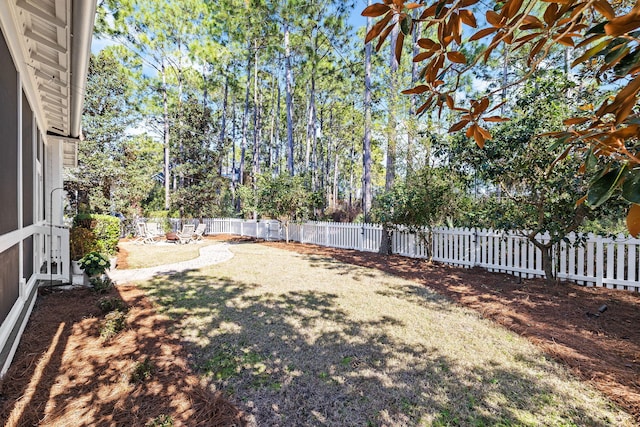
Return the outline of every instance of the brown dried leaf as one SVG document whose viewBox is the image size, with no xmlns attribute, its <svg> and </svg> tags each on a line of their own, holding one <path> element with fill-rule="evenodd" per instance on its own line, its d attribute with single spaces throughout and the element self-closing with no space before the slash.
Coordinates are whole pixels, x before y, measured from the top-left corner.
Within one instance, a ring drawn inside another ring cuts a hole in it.
<svg viewBox="0 0 640 427">
<path fill-rule="evenodd" d="M 456 132 L 464 128 L 470 121 L 468 120 L 461 120 L 450 127 L 449 132 L 451 133 Z"/>
<path fill-rule="evenodd" d="M 570 126 L 578 124 L 582 124 L 587 122 L 591 119 L 590 118 L 580 117 L 576 117 L 572 118 L 566 119 L 562 123 L 566 126 Z"/>
<path fill-rule="evenodd" d="M 484 116 L 483 121 L 488 122 L 506 122 L 511 120 L 508 118 L 497 116 L 491 116 L 489 117 L 485 117 Z"/>
<path fill-rule="evenodd" d="M 403 47 L 404 37 L 405 37 L 403 32 L 399 32 L 398 35 L 396 42 L 395 51 L 395 57 L 399 64 L 401 58 Z"/>
<path fill-rule="evenodd" d="M 382 15 L 386 13 L 390 10 L 390 6 L 383 4 L 377 3 L 366 7 L 362 12 L 361 14 L 362 16 L 371 17 L 377 17 Z"/>
<path fill-rule="evenodd" d="M 486 13 L 486 19 L 488 23 L 494 27 L 499 28 L 501 27 L 502 17 L 497 13 L 492 10 L 488 10 Z"/>
<path fill-rule="evenodd" d="M 427 52 L 422 52 L 418 54 L 415 56 L 414 57 L 412 61 L 415 62 L 421 62 L 429 58 L 435 54 L 435 52 L 434 51 L 431 51 Z"/>
<path fill-rule="evenodd" d="M 378 36 L 384 27 L 389 23 L 393 16 L 393 11 L 389 11 L 386 16 L 376 23 L 367 34 L 365 38 L 365 44 L 369 42 L 373 39 Z"/>
<path fill-rule="evenodd" d="M 487 28 L 480 30 L 474 34 L 474 35 L 469 38 L 469 41 L 473 41 L 478 40 L 487 36 L 494 33 L 498 29 L 496 28 Z"/>
<path fill-rule="evenodd" d="M 391 25 L 387 27 L 382 32 L 379 37 L 378 42 L 375 49 L 377 53 L 380 50 L 384 42 L 395 26 Z"/>
<path fill-rule="evenodd" d="M 447 52 L 447 57 L 450 61 L 455 63 L 466 64 L 467 61 L 465 55 L 458 51 L 450 51 L 452 52 Z"/>
<path fill-rule="evenodd" d="M 410 89 L 404 90 L 400 93 L 405 94 L 421 94 L 430 90 L 429 86 L 423 85 L 419 85 L 415 87 Z"/>
<path fill-rule="evenodd" d="M 543 15 L 543 18 L 545 22 L 548 26 L 552 26 L 557 19 L 558 5 L 557 3 L 550 3 L 548 7 L 546 9 Z"/>
<path fill-rule="evenodd" d="M 477 28 L 477 22 L 475 16 L 471 10 L 465 9 L 463 9 L 458 11 L 460 19 L 464 24 L 473 28 Z"/>
<path fill-rule="evenodd" d="M 637 11 L 633 10 L 629 13 L 621 16 L 611 20 L 606 24 L 604 28 L 606 34 L 610 36 L 615 37 L 634 31 L 640 27 L 640 15 Z"/>
<path fill-rule="evenodd" d="M 640 237 L 640 205 L 634 203 L 630 208 L 627 215 L 626 220 L 627 228 L 631 236 L 636 237 Z"/>
</svg>

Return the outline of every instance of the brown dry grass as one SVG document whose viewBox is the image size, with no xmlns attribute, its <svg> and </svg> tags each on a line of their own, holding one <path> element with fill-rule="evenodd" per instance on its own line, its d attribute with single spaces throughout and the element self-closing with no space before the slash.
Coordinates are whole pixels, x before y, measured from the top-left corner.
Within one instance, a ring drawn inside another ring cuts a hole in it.
<svg viewBox="0 0 640 427">
<path fill-rule="evenodd" d="M 167 333 L 168 318 L 157 315 L 139 288 L 124 286 L 112 291 L 110 297 L 123 299 L 130 308 L 127 314 L 127 329 L 107 342 L 100 338 L 100 326 L 103 316 L 95 303 L 103 295 L 96 295 L 87 289 L 49 292 L 40 295 L 32 317 L 25 331 L 12 366 L 0 385 L 0 423 L 9 426 L 142 426 L 150 423 L 164 421 L 166 425 L 207 425 L 228 426 L 242 424 L 240 412 L 219 394 L 208 391 L 190 371 L 183 348 L 178 341 Z M 131 377 L 137 366 L 146 361 L 148 368 L 145 381 L 132 381 Z"/>
<path fill-rule="evenodd" d="M 159 242 L 155 244 L 140 245 L 131 241 L 121 242 L 118 246 L 120 252 L 127 256 L 119 257 L 118 264 L 118 268 L 123 269 L 134 269 L 152 267 L 190 260 L 198 257 L 200 248 L 209 245 L 217 243 L 208 239 L 200 242 L 178 245 L 180 244 Z"/>
<path fill-rule="evenodd" d="M 233 245 L 234 259 L 208 268 L 159 279 L 142 284 L 149 294 L 173 320 L 177 331 L 193 355 L 193 362 L 209 380 L 213 390 L 226 390 L 248 413 L 252 425 L 381 425 L 625 426 L 636 425 L 631 417 L 586 384 L 577 380 L 528 341 L 471 311 L 453 303 L 422 285 L 377 270 L 344 263 L 331 256 L 311 253 L 301 254 L 249 243 Z"/>
</svg>

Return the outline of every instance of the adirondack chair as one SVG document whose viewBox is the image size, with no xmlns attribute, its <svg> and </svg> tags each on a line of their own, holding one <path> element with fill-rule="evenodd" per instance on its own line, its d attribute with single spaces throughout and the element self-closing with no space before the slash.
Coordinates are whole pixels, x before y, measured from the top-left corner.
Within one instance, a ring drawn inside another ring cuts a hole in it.
<svg viewBox="0 0 640 427">
<path fill-rule="evenodd" d="M 205 223 L 200 223 L 195 230 L 194 233 L 192 240 L 194 241 L 198 241 L 203 240 L 203 237 L 207 227 Z"/>
<path fill-rule="evenodd" d="M 195 225 L 191 224 L 187 224 L 183 225 L 182 231 L 176 233 L 179 239 L 179 243 L 183 244 L 188 243 L 192 241 L 195 231 Z"/>
</svg>

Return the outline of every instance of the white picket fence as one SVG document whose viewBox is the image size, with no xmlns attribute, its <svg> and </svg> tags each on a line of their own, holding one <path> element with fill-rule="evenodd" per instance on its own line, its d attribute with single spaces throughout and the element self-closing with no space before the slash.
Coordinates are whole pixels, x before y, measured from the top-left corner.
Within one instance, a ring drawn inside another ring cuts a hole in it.
<svg viewBox="0 0 640 427">
<path fill-rule="evenodd" d="M 541 252 L 520 233 L 460 228 L 435 228 L 433 232 L 431 249 L 434 261 L 468 268 L 478 266 L 494 272 L 503 272 L 526 278 L 544 277 Z M 573 281 L 579 284 L 640 292 L 640 240 L 620 235 L 615 239 L 592 235 L 572 235 L 568 236 L 569 243 L 563 241 L 553 248 L 554 269 L 559 279 Z M 319 222 L 306 222 L 289 224 L 289 240 L 303 243 L 377 253 L 382 237 L 382 226 L 375 224 Z M 207 234 L 232 234 L 271 240 L 285 240 L 285 229 L 279 222 L 271 220 L 254 221 L 227 218 L 202 220 L 207 224 Z M 392 233 L 392 253 L 415 258 L 426 258 L 428 254 L 426 242 L 419 234 L 400 228 Z M 548 240 L 548 236 L 539 236 L 541 241 Z"/>
</svg>

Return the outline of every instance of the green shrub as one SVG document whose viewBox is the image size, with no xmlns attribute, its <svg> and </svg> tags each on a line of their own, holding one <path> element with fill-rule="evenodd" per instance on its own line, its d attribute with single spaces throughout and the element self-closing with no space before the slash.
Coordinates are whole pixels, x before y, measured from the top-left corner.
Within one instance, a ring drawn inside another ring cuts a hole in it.
<svg viewBox="0 0 640 427">
<path fill-rule="evenodd" d="M 95 293 L 99 294 L 103 294 L 108 292 L 113 286 L 113 282 L 110 278 L 106 277 L 102 278 L 103 277 L 92 277 L 89 282 L 92 289 Z"/>
<path fill-rule="evenodd" d="M 73 227 L 70 231 L 70 252 L 71 260 L 78 261 L 87 254 L 97 249 L 95 234 L 90 229 L 79 227 Z"/>
<path fill-rule="evenodd" d="M 99 252 L 93 251 L 84 256 L 79 260 L 80 268 L 85 271 L 86 274 L 90 276 L 95 276 L 103 274 L 110 266 L 110 261 L 103 255 Z"/>
<path fill-rule="evenodd" d="M 125 312 L 127 311 L 127 307 L 125 303 L 120 298 L 107 296 L 108 297 L 103 297 L 98 300 L 97 305 L 100 310 L 105 314 L 110 313 L 108 312 L 119 310 L 117 311 Z"/>
<path fill-rule="evenodd" d="M 150 359 L 147 356 L 143 362 L 137 362 L 134 367 L 130 376 L 129 381 L 131 383 L 139 383 L 150 380 L 152 376 L 154 370 L 154 366 Z"/>
<path fill-rule="evenodd" d="M 120 332 L 125 329 L 126 325 L 126 313 L 119 310 L 114 311 L 110 312 L 106 315 L 104 320 L 101 325 L 100 330 L 100 335 L 104 340 L 108 340 L 114 337 Z"/>
<path fill-rule="evenodd" d="M 74 219 L 74 227 L 81 227 L 89 230 L 94 233 L 96 240 L 96 250 L 100 252 L 112 255 L 116 252 L 117 244 L 119 240 L 121 231 L 120 226 L 120 220 L 116 217 L 108 215 L 92 214 L 78 214 Z"/>
</svg>

